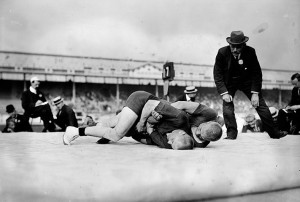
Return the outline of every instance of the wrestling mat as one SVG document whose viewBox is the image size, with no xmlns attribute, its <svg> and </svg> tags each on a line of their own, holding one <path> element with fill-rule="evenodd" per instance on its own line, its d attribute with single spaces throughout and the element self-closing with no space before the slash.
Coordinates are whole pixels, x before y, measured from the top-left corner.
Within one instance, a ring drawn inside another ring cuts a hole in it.
<svg viewBox="0 0 300 202">
<path fill-rule="evenodd" d="M 153 146 L 149 146 L 138 143 L 130 138 L 124 138 L 120 142 L 103 145 L 96 144 L 97 138 L 89 137 L 82 137 L 77 139 L 72 146 L 66 146 L 62 144 L 62 133 L 23 133 L 0 134 L 0 201 L 102 201 L 106 202 L 123 201 L 228 201 L 300 201 L 300 136 L 289 135 L 279 140 L 270 139 L 266 133 L 249 134 L 241 133 L 236 141 L 221 139 L 217 142 L 211 144 L 206 148 L 199 148 L 187 151 L 178 151 L 163 149 Z"/>
</svg>

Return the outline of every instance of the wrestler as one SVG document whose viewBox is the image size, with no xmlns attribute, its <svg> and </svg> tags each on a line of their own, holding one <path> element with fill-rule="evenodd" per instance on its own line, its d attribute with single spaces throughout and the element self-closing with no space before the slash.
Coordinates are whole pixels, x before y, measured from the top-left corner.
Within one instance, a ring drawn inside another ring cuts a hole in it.
<svg viewBox="0 0 300 202">
<path fill-rule="evenodd" d="M 191 129 L 192 134 L 194 139 L 194 146 L 202 148 L 206 147 L 211 141 L 216 141 L 220 139 L 222 135 L 222 125 L 224 125 L 224 121 L 222 117 L 218 116 L 217 112 L 213 109 L 203 104 L 195 102 L 180 101 L 170 104 L 178 109 L 182 110 L 189 114 L 189 121 Z"/>
<path fill-rule="evenodd" d="M 202 148 L 206 147 L 211 141 L 216 141 L 220 139 L 222 135 L 222 128 L 221 124 L 225 124 L 222 121 L 222 117 L 218 117 L 217 112 L 207 106 L 196 102 L 179 101 L 171 104 L 171 105 L 178 109 L 186 112 L 189 116 L 189 123 L 191 131 L 194 141 L 194 146 Z M 168 143 L 167 136 L 164 135 L 163 129 L 167 127 L 170 123 L 164 120 L 169 117 L 167 117 L 163 114 L 161 114 L 154 109 L 152 105 L 152 108 L 149 103 L 146 103 L 144 107 L 142 115 L 141 120 L 137 125 L 138 131 L 143 131 L 147 130 L 147 132 L 151 137 L 150 141 L 145 135 L 139 134 L 135 134 L 136 138 L 132 137 L 137 140 L 136 136 L 142 139 L 146 139 L 147 144 L 152 143 L 164 148 L 170 148 L 170 144 Z M 145 121 L 147 117 L 149 117 L 147 121 L 152 124 L 147 125 L 145 130 Z M 145 143 L 145 141 L 140 141 L 141 143 Z M 148 116 L 151 112 L 151 117 Z"/>
<path fill-rule="evenodd" d="M 189 131 L 188 122 L 188 118 L 186 113 L 173 107 L 169 104 L 167 102 L 161 101 L 156 97 L 148 92 L 142 91 L 136 91 L 129 96 L 127 100 L 126 105 L 119 114 L 115 116 L 108 121 L 107 122 L 98 124 L 95 126 L 83 128 L 67 127 L 66 131 L 63 136 L 63 144 L 70 145 L 72 141 L 73 141 L 80 136 L 91 136 L 105 138 L 115 142 L 121 139 L 126 135 L 130 135 L 131 131 L 135 131 L 136 124 L 140 119 L 143 109 L 146 103 L 152 108 L 159 113 L 165 116 L 165 121 L 168 126 L 163 129 L 164 134 L 167 134 L 167 136 L 170 141 L 172 149 L 193 149 L 193 139 L 186 133 Z M 175 131 L 173 130 L 178 129 Z"/>
</svg>

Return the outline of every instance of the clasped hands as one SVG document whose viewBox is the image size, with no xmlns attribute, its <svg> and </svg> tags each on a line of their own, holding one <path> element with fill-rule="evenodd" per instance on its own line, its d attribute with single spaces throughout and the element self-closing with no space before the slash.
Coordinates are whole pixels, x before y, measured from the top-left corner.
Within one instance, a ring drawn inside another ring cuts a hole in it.
<svg viewBox="0 0 300 202">
<path fill-rule="evenodd" d="M 153 110 L 151 113 L 151 116 L 148 117 L 147 122 L 149 124 L 148 126 L 150 127 L 157 123 L 161 120 L 162 116 L 162 115 L 157 112 Z M 145 122 L 141 121 L 139 121 L 136 126 L 137 131 L 139 132 L 143 132 L 147 130 Z"/>
</svg>

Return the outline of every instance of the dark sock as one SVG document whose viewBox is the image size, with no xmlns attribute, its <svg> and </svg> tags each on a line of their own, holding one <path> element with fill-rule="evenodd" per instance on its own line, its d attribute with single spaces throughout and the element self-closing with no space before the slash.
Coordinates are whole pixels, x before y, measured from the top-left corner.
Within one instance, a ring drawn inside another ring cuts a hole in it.
<svg viewBox="0 0 300 202">
<path fill-rule="evenodd" d="M 85 131 L 85 127 L 81 127 L 80 129 L 79 127 L 79 136 L 86 136 Z"/>
</svg>

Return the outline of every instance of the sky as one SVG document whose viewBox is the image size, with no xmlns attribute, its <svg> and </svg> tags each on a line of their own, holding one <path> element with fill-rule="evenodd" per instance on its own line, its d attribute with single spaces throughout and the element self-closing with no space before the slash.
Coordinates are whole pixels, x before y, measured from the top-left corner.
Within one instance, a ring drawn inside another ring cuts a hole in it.
<svg viewBox="0 0 300 202">
<path fill-rule="evenodd" d="M 293 70 L 300 72 L 300 0 L 294 0 L 89 0 L 85 1 L 81 0 L 0 0 L 0 50 L 30 52 L 37 53 L 70 55 L 157 61 L 167 61 L 213 65 L 218 49 L 227 45 L 226 37 L 230 36 L 231 31 L 242 30 L 250 39 L 246 44 L 255 48 L 262 68 Z"/>
</svg>

